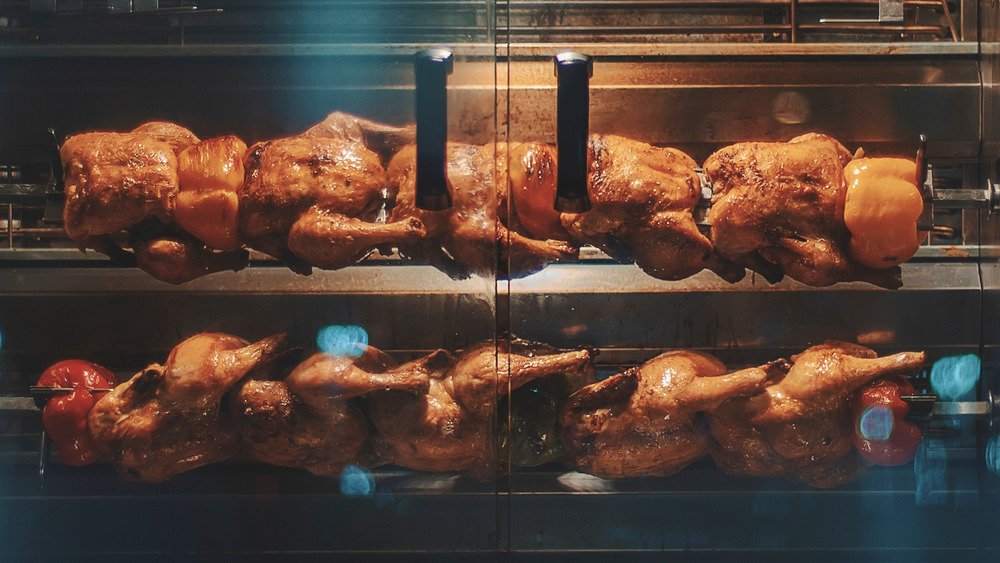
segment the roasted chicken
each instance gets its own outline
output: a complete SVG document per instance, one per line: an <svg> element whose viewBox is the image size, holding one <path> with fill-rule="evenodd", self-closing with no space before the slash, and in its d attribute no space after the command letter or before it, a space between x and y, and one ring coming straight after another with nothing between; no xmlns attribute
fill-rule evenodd
<svg viewBox="0 0 1000 563"><path fill-rule="evenodd" d="M717 408L728 400L749 395L763 388L771 365L728 373L724 364L715 357L700 352L677 350L662 354L645 363L588 386L571 395L561 409L561 434L568 463L572 468L603 478L616 478L643 475L672 475L708 453L710 437L701 414Z"/></svg>
<svg viewBox="0 0 1000 563"><path fill-rule="evenodd" d="M171 351L165 365L152 364L102 397L91 410L88 417L88 429L97 447L122 475L130 479L151 482L159 482L188 470L227 459L237 451L238 434L228 412L221 408L222 396L248 372L278 357L287 347L284 335L277 335L252 344L234 336L221 333L202 333L186 339Z"/></svg>
<svg viewBox="0 0 1000 563"><path fill-rule="evenodd" d="M390 184L399 191L392 214L393 220L418 219L427 229L427 238L401 247L403 253L436 266L453 277L461 278L473 273L489 276L518 277L537 271L548 263L573 259L577 256L577 248L562 240L537 240L507 227L497 214L498 206L504 206L506 183L497 179L507 177L507 146L492 144L483 146L449 143L447 150L447 177L453 205L448 210L427 211L416 208L416 147L412 145L403 148L390 162L388 172Z"/></svg>
<svg viewBox="0 0 1000 563"><path fill-rule="evenodd" d="M866 468L866 464L857 454L852 445L852 417L848 399L857 390L871 381L894 374L912 374L922 367L924 360L923 352L905 352L879 358L874 351L861 346L839 342L829 342L810 348L793 357L786 373L772 377L764 391L755 395L730 401L707 415L714 442L711 454L717 465L727 473L761 476L781 476L805 482L819 488L833 487L852 480Z"/></svg>
<svg viewBox="0 0 1000 563"><path fill-rule="evenodd" d="M415 142L416 134L416 129L414 125L400 126L393 126L369 120L347 113L338 111L331 113L325 118L302 133L304 137L326 138L339 139L360 145L379 155L383 165L387 164L390 158L404 146Z"/></svg>
<svg viewBox="0 0 1000 563"><path fill-rule="evenodd" d="M308 274L313 268L335 269L353 265L378 245L410 245L422 240L426 233L420 221L411 217L388 223L376 223L375 219L386 200L394 195L388 184L378 155L356 142L333 138L299 136L257 143L249 149L245 160L246 180L239 193L239 230L241 239L249 246L281 260L297 273Z"/></svg>
<svg viewBox="0 0 1000 563"><path fill-rule="evenodd" d="M218 221L221 209L235 231L236 197L219 199L219 182L213 170L225 167L232 157L219 149L211 152L214 168L197 166L197 176L207 180L212 192L206 197L203 185L188 187L195 165L182 166L188 154L202 146L197 137L185 128L166 122L152 122L140 126L130 133L85 133L68 138L61 148L65 187L64 226L68 235L84 249L95 249L126 265L135 265L159 279L173 283L182 283L210 273L244 268L248 263L248 255L231 236L228 244L218 246L219 238L204 236L219 231ZM128 230L130 251L124 249L113 235ZM202 213L192 212L192 198L210 199L211 205L200 205ZM188 233L173 223L179 218L181 227L191 228ZM232 143L238 153L242 141ZM215 140L204 142L212 147Z"/></svg>
<svg viewBox="0 0 1000 563"><path fill-rule="evenodd" d="M337 476L347 464L372 462L368 450L369 420L353 399L374 391L394 390L415 394L426 393L429 386L427 374L419 371L390 371L396 364L389 356L369 346L360 357L352 358L317 353L297 366L283 378L273 379L265 369L252 373L235 387L231 401L232 412L245 450L255 459L274 465L303 468L315 474Z"/></svg>
<svg viewBox="0 0 1000 563"><path fill-rule="evenodd" d="M370 417L377 430L376 451L385 462L425 471L459 471L481 480L495 477L503 468L498 465L494 419L497 401L511 391L533 380L550 375L569 373L583 375L589 371L592 353L585 349L560 353L536 355L539 346L519 339L502 339L475 344L455 357L442 349L395 368L386 373L429 379L428 391L417 394L396 390L370 392Z"/></svg>
<svg viewBox="0 0 1000 563"><path fill-rule="evenodd" d="M853 156L839 142L825 135L812 133L797 137L786 143L741 143L723 148L709 157L704 164L704 172L711 181L714 195L708 217L711 228L711 239L718 254L760 273L768 280L776 281L785 275L811 286L825 286L844 281L862 281L889 288L898 288L901 284L899 268L873 269L852 260L847 251L850 236L844 223L844 209L847 187L843 169Z"/></svg>
<svg viewBox="0 0 1000 563"><path fill-rule="evenodd" d="M660 148L614 135L595 135L590 137L588 164L588 188L592 209L583 213L564 213L561 217L562 226L579 242L593 245L621 262L633 262L649 275L662 279L677 280L690 276L704 269L709 269L728 281L737 281L745 275L745 268L719 258L714 252L711 241L700 232L692 213L701 196L700 183L695 170L696 163L687 155L674 149Z"/></svg>

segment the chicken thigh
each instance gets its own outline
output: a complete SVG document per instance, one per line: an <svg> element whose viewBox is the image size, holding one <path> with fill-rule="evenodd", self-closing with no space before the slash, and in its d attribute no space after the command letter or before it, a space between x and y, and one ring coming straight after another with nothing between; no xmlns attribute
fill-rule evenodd
<svg viewBox="0 0 1000 563"><path fill-rule="evenodd" d="M515 339L502 339L475 344L457 356L440 350L386 372L400 374L409 373L430 379L427 393L415 394L398 391L375 391L370 394L370 416L379 433L376 442L376 451L385 462L425 471L459 471L481 480L493 478L501 469L495 441L495 413L497 401L511 391L533 380L550 375L567 373L584 374L590 367L592 353L587 349L543 355L534 355L537 347L526 341Z"/></svg>
<svg viewBox="0 0 1000 563"><path fill-rule="evenodd" d="M396 365L392 358L369 346L358 358L316 354L297 366L283 379L257 378L262 374L254 372L234 388L231 407L244 449L257 460L279 466L303 468L315 474L337 476L347 464L371 462L368 450L369 420L360 407L352 399L374 391L395 390L413 394L426 393L429 385L427 374L417 371L386 372Z"/></svg>
<svg viewBox="0 0 1000 563"><path fill-rule="evenodd" d="M245 244L281 260L297 273L308 274L312 268L337 269L356 263L377 245L402 245L415 243L425 236L422 223L412 218L386 224L375 222L378 211L394 193L387 190L386 175L377 155L359 143L333 138L299 136L258 143L248 150L245 163L246 180L239 193L239 233Z"/></svg>
<svg viewBox="0 0 1000 563"><path fill-rule="evenodd" d="M416 208L416 147L411 145L402 149L390 162L388 170L391 185L399 191L392 214L394 220L416 218L427 227L427 238L418 243L402 247L404 254L426 261L455 278L466 277L470 272L486 276L519 277L535 272L551 262L566 261L576 257L577 249L563 240L537 240L508 228L498 217L498 206L504 206L507 171L506 146L491 144L483 146L449 143L447 150L447 178L452 196L452 208L440 211L427 211Z"/></svg>
<svg viewBox="0 0 1000 563"><path fill-rule="evenodd" d="M852 260L847 253L849 234L844 223L844 209L847 186L843 170L853 156L839 142L825 135L811 133L797 137L786 143L741 143L723 148L709 157L704 164L704 172L712 183L714 196L708 218L711 228L711 238L717 253L760 273L772 281L780 280L783 274L811 286L826 286L843 281L863 281L889 288L901 286L899 268L881 269L868 268Z"/></svg>
<svg viewBox="0 0 1000 563"><path fill-rule="evenodd" d="M690 276L704 269L709 269L728 281L737 281L745 275L745 269L721 259L714 252L710 240L700 232L692 213L701 197L700 181L695 171L696 163L687 155L674 149L654 147L644 143L612 135L592 135L589 142L588 183L591 209L583 213L564 213L561 217L562 226L578 241L596 246L618 261L633 262L648 274L659 279L676 280Z"/></svg>
<svg viewBox="0 0 1000 563"><path fill-rule="evenodd" d="M237 449L237 431L228 414L220 406L223 395L249 371L274 359L287 349L285 335L276 335L252 344L234 336L220 333L202 333L183 341L172 350L165 365L152 364L102 397L91 410L88 417L88 429L101 452L124 477L141 481L159 482L182 472L229 458Z"/></svg>
<svg viewBox="0 0 1000 563"><path fill-rule="evenodd" d="M561 434L569 466L604 479L644 475L666 476L676 473L707 453L710 437L701 420L701 413L715 409L730 399L747 396L763 388L771 366L747 369L728 374L725 365L715 357L698 352L677 350L662 354L641 365L579 390L564 403L561 415Z"/></svg>
<svg viewBox="0 0 1000 563"><path fill-rule="evenodd" d="M775 378L760 394L731 401L707 415L715 442L711 454L717 465L726 473L762 476L785 476L821 488L833 487L852 480L867 467L852 446L852 419L848 399L854 391L879 378L894 374L912 374L922 367L924 360L923 352L905 352L879 358L874 351L862 346L838 342L829 342L810 348L792 358L792 364L784 375Z"/></svg>

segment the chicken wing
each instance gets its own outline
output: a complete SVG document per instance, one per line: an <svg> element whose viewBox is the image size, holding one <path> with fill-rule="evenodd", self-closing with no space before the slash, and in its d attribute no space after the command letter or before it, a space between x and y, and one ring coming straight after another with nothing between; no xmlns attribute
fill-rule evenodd
<svg viewBox="0 0 1000 563"><path fill-rule="evenodd" d="M102 397L92 408L88 417L88 429L100 451L125 478L149 482L159 482L188 470L227 459L236 451L238 434L230 416L221 407L222 396L249 371L276 358L288 348L284 335L276 335L252 344L234 336L221 333L201 333L185 340L172 349L165 365L152 364Z"/></svg>

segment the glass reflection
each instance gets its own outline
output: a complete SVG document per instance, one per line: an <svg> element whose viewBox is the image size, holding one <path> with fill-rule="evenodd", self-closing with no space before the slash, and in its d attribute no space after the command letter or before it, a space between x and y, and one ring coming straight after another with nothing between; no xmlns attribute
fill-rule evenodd
<svg viewBox="0 0 1000 563"><path fill-rule="evenodd" d="M861 416L859 428L864 438L871 440L883 441L888 440L892 433L894 424L892 411L886 406L879 405L871 407L864 411Z"/></svg>
<svg viewBox="0 0 1000 563"><path fill-rule="evenodd" d="M340 490L343 495L350 496L368 497L374 495L376 487L373 475L368 469L357 465L347 465L341 474L340 479Z"/></svg>
<svg viewBox="0 0 1000 563"><path fill-rule="evenodd" d="M985 463L988 471L994 474L1000 474L1000 436L993 434L987 442L985 449Z"/></svg>
<svg viewBox="0 0 1000 563"><path fill-rule="evenodd" d="M980 377L980 361L978 356L974 354L968 354L957 356L946 356L936 361L931 368L930 381L933 390L939 397L945 400L957 400L973 390Z"/></svg>
<svg viewBox="0 0 1000 563"><path fill-rule="evenodd" d="M355 325L328 325L319 330L316 337L317 348L324 353L334 356L359 357L364 353L368 345L369 339L367 331L362 327Z"/></svg>

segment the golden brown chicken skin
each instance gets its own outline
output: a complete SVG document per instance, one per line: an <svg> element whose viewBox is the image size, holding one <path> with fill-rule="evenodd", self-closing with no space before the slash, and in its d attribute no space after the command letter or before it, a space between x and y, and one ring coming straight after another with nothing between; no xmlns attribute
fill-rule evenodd
<svg viewBox="0 0 1000 563"><path fill-rule="evenodd" d="M427 375L416 372L386 372L397 365L390 357L369 346L362 355L356 358L317 353L295 367L283 378L269 378L255 372L239 383L234 389L231 401L233 417L240 432L243 449L257 460L274 465L303 468L315 474L336 476L350 463L371 463L368 447L369 420L355 398L374 391L396 390L413 394L427 392L428 386Z"/></svg>
<svg viewBox="0 0 1000 563"><path fill-rule="evenodd" d="M88 417L88 429L100 451L125 478L149 482L159 482L185 471L230 458L236 451L238 434L229 414L220 407L223 395L249 371L272 360L287 348L284 335L277 335L252 344L234 336L220 333L201 333L181 342L171 352L165 365L153 364L102 397L92 408Z"/></svg>
<svg viewBox="0 0 1000 563"><path fill-rule="evenodd" d="M702 413L713 410L728 400L749 395L763 388L768 372L768 366L728 373L724 364L712 355L691 351L677 350L664 353L639 366L617 374L577 391L563 405L561 416L561 435L568 464L575 469L603 478L617 478L644 475L668 476L675 473L707 454L710 437L701 420Z"/></svg>
<svg viewBox="0 0 1000 563"><path fill-rule="evenodd" d="M179 189L176 155L170 145L144 133L98 133L81 134L70 137L63 143L60 153L64 169L65 200L64 213L65 229L70 238L87 247L89 238L118 232L130 228L150 216L169 221Z"/></svg>
<svg viewBox="0 0 1000 563"><path fill-rule="evenodd" d="M476 344L455 357L442 349L389 371L401 374L409 373L429 381L427 393L414 394L398 391L378 391L370 394L370 416L378 432L376 451L385 462L425 471L459 471L481 480L493 479L500 470L495 441L494 417L498 400L510 391L538 378L556 374L569 373L581 376L590 368L591 351L585 350L531 356L537 348L524 341L502 339Z"/></svg>
<svg viewBox="0 0 1000 563"><path fill-rule="evenodd" d="M247 245L282 260L298 273L309 273L313 266L325 269L336 269L355 263L377 244L393 245L411 243L423 237L424 231L419 222L407 220L398 224L375 224L376 213L387 197L391 198L384 171L377 155L360 144L339 139L301 136L263 142L250 147L245 160L246 180L239 193L239 230L241 238Z"/></svg>
<svg viewBox="0 0 1000 563"><path fill-rule="evenodd" d="M466 277L470 272L485 276L518 277L533 273L551 262L573 260L577 255L577 249L567 242L558 240L538 240L508 228L498 217L498 206L504 206L504 192L500 187L506 177L506 147L489 144L485 146L449 143L447 147L447 166L446 175L452 197L452 208L439 211L427 211L416 208L416 147L411 145L403 148L391 161L388 170L390 183L399 190L392 216L394 220L416 218L427 227L427 239L402 247L403 253L429 263L456 278Z"/></svg>
<svg viewBox="0 0 1000 563"><path fill-rule="evenodd" d="M633 262L648 274L659 279L676 280L688 277L704 269L712 270L727 281L737 281L745 275L744 269L719 258L714 252L711 241L700 232L693 216L694 209L701 197L700 182L695 170L696 164L689 156L675 149L654 147L648 144L612 135L592 135L589 142L588 171L588 189L592 209L583 213L564 213L561 217L562 226L578 241L595 246L621 262Z"/></svg>
<svg viewBox="0 0 1000 563"><path fill-rule="evenodd" d="M761 476L781 476L805 482L817 488L829 488L854 480L867 466L852 447L852 420L848 399L855 391L871 381L893 374L912 374L924 366L923 352L904 352L879 358L872 349L840 342L828 342L810 348L792 358L792 363L784 374L772 379L764 391L751 397L736 399L707 414L715 442L711 454L717 465L727 473Z"/></svg>
<svg viewBox="0 0 1000 563"><path fill-rule="evenodd" d="M862 281L893 289L901 285L899 268L872 269L852 261L847 252L848 232L844 223L844 206L847 187L843 171L852 156L843 145L826 135L811 133L797 137L786 143L740 143L720 149L705 161L704 172L711 182L714 196L708 216L712 241L718 254L760 272L768 279L779 280L783 274L808 285L825 286L844 281Z"/></svg>

